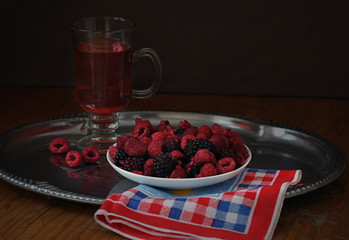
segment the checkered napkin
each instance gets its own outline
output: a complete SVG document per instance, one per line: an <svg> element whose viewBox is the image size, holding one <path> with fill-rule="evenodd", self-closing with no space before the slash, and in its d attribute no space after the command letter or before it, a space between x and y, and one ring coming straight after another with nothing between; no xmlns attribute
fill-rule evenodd
<svg viewBox="0 0 349 240"><path fill-rule="evenodd" d="M140 185L123 193L110 195L95 214L95 220L104 227L131 239L247 239L271 239L277 223L288 186L297 184L301 177L301 170L269 170L245 169L242 173L231 179L217 185L195 189L176 191L166 191L145 185Z"/></svg>

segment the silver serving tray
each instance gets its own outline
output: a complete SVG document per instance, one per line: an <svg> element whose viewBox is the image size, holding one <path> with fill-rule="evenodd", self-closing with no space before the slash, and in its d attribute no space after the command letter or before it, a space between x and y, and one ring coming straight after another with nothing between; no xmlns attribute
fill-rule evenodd
<svg viewBox="0 0 349 240"><path fill-rule="evenodd" d="M122 192L138 184L123 177L115 172L106 161L105 157L96 165L84 165L76 169L64 166L60 157L51 153L48 146L50 141L56 137L66 137L72 144L72 149L77 147L73 144L83 136L87 134L88 119L84 114L60 116L33 122L10 129L0 134L0 178L22 188L49 196L79 202L100 205L110 193ZM224 127L230 128L234 131L241 134L245 143L252 151L253 158L248 167L252 168L273 169L301 169L303 176L299 186L289 188L286 194L286 198L292 197L310 192L332 182L344 172L346 165L346 160L344 155L338 147L327 140L310 132L275 122L232 116L201 113L164 111L126 111L120 113L120 134L129 134L134 126L134 119L137 117L150 120L155 127L162 120L169 120L174 127L178 126L179 121L186 119L193 125L210 125L217 123Z"/></svg>

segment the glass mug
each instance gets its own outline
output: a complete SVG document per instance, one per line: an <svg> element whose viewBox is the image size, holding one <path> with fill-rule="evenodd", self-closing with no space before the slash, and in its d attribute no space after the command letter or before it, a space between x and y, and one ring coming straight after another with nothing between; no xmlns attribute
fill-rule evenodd
<svg viewBox="0 0 349 240"><path fill-rule="evenodd" d="M87 146L93 146L102 152L105 152L109 146L116 142L117 134L119 112L127 106L131 98L147 98L152 96L158 89L160 85L162 77L162 70L160 60L154 49L145 48L135 51L132 48L132 36L135 30L135 25L131 20L120 17L87 17L78 20L72 23L76 70L76 86L77 100L81 107L89 113L89 135L79 140L77 144L81 149ZM152 84L148 89L140 90L131 89L131 65L143 57L150 57L154 66L155 74L155 78Z"/></svg>

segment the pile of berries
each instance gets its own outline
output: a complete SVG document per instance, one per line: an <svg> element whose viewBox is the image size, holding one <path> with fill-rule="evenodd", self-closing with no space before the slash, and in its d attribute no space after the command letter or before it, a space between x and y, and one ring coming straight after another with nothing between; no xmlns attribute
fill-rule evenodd
<svg viewBox="0 0 349 240"><path fill-rule="evenodd" d="M214 124L210 127L206 125L198 127L193 126L186 120L181 121L176 129L166 120L161 120L158 126L154 128L149 120L143 120L137 117L135 120L135 127L130 135L124 135L118 138L116 146L109 146L109 152L110 156L114 161L115 165L125 170L142 175L159 177L172 178L205 177L225 173L236 169L244 164L249 155L247 150L240 135L227 128L224 128L217 124Z"/></svg>
<svg viewBox="0 0 349 240"><path fill-rule="evenodd" d="M72 167L76 167L80 166L83 162L83 161L87 163L97 163L101 156L99 152L95 147L91 146L89 146L83 149L81 153L79 151L73 150L69 151L70 149L70 144L68 140L64 138L60 137L51 141L49 145L49 149L55 154L66 154L65 157L65 161L68 166Z"/></svg>

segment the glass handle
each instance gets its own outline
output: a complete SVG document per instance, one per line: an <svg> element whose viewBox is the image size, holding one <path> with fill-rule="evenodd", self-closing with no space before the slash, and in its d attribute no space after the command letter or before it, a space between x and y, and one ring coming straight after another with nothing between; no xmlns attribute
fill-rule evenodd
<svg viewBox="0 0 349 240"><path fill-rule="evenodd" d="M149 57L152 61L154 66L155 74L155 78L152 84L149 88L142 90L137 90L133 89L132 92L132 97L135 98L140 98L140 99L144 98L148 98L150 97L159 89L162 78L162 69L159 56L157 54L153 49L147 48L142 48L142 49L135 51L132 56L132 63L133 63L137 62L140 58L145 57Z"/></svg>

